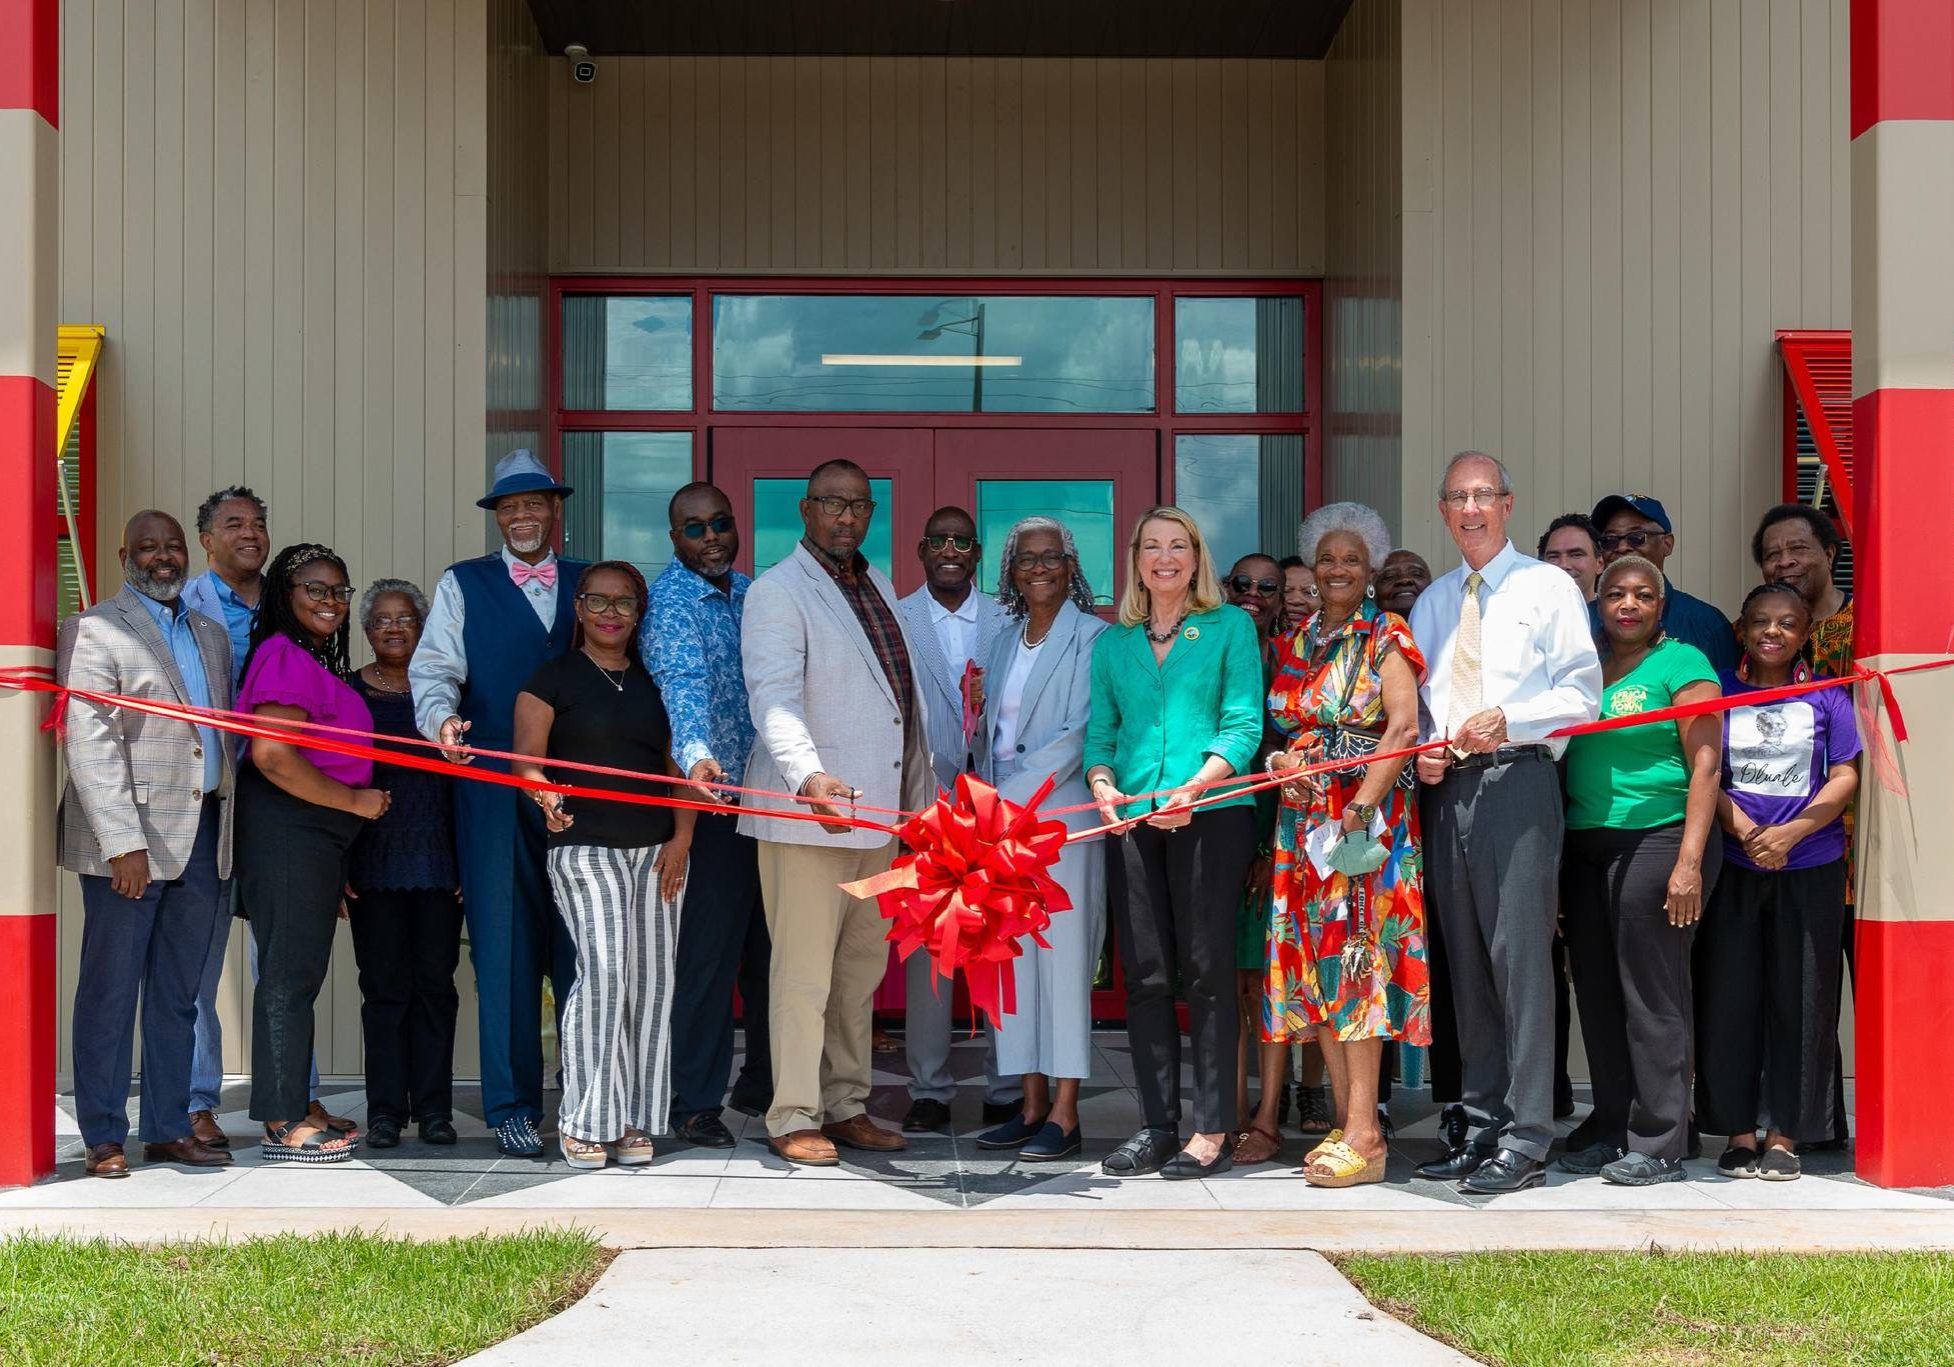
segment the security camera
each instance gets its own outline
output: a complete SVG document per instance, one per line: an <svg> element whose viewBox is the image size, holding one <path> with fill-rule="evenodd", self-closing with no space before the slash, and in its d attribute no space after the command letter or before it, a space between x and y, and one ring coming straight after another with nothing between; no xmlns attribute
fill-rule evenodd
<svg viewBox="0 0 1954 1367"><path fill-rule="evenodd" d="M594 83L597 73L597 64L590 57L588 48L581 43L565 45L564 55L570 61L572 78L578 83L587 85Z"/></svg>

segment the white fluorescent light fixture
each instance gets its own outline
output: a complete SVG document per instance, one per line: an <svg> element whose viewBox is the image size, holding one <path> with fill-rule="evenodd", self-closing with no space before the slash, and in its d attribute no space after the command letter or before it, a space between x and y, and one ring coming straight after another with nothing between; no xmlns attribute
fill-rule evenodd
<svg viewBox="0 0 1954 1367"><path fill-rule="evenodd" d="M823 366L845 366L1018 367L1023 364L1022 356L1012 355L954 356L918 354L843 354L827 353L820 356Z"/></svg>

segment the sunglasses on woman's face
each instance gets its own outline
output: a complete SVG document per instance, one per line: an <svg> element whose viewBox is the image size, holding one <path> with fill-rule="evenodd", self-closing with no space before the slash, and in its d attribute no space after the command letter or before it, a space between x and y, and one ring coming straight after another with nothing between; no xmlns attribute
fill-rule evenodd
<svg viewBox="0 0 1954 1367"><path fill-rule="evenodd" d="M587 592L576 595L576 600L591 616L613 614L622 617L636 617L639 612L639 604L635 597L630 595L614 596Z"/></svg>
<svg viewBox="0 0 1954 1367"><path fill-rule="evenodd" d="M718 515L707 521L687 521L680 529L685 537L690 540L702 540L708 531L723 537L732 531L736 524L733 516L728 513Z"/></svg>
<svg viewBox="0 0 1954 1367"><path fill-rule="evenodd" d="M297 586L303 590L310 601L316 604L323 604L330 600L343 604L349 603L355 594L355 589L349 585L331 585L318 581L302 581Z"/></svg>
<svg viewBox="0 0 1954 1367"><path fill-rule="evenodd" d="M1267 578L1256 579L1240 574L1231 576L1225 581L1227 587L1236 593L1247 593L1253 590L1262 596L1271 596L1278 593L1282 586L1278 580Z"/></svg>

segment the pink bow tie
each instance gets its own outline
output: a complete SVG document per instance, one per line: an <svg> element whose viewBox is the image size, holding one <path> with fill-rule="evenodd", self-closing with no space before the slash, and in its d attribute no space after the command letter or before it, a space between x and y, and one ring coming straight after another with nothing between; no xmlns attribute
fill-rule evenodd
<svg viewBox="0 0 1954 1367"><path fill-rule="evenodd" d="M520 561L513 561L510 568L512 580L516 586L521 587L533 579L538 581L546 587L554 587L557 580L557 566L554 559L534 566Z"/></svg>

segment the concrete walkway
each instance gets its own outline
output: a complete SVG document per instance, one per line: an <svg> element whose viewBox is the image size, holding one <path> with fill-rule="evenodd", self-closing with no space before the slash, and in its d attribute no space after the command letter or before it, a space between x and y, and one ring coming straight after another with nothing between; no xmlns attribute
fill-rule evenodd
<svg viewBox="0 0 1954 1367"><path fill-rule="evenodd" d="M594 1360L620 1365L704 1361L724 1366L792 1361L845 1362L851 1367L973 1367L1020 1363L1067 1367L1134 1361L1261 1362L1272 1356L1307 1362L1391 1363L1393 1367L1458 1367L1473 1361L1374 1309L1325 1259L1314 1253L1249 1250L1199 1252L1072 1250L892 1250L674 1249L623 1253L582 1301L550 1320L467 1361L501 1367Z"/></svg>

